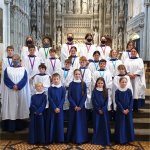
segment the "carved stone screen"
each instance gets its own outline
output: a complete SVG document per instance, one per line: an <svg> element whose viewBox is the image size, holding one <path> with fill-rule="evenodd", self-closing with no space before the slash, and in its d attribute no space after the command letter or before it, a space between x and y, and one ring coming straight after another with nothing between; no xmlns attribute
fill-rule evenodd
<svg viewBox="0 0 150 150"><path fill-rule="evenodd" d="M3 41L3 11L0 7L0 43L4 42Z"/></svg>

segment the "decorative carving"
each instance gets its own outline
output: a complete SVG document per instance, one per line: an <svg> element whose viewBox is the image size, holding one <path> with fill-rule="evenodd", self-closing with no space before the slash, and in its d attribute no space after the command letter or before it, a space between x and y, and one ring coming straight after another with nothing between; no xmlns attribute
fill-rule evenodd
<svg viewBox="0 0 150 150"><path fill-rule="evenodd" d="M122 50L122 45L123 35L121 27L120 30L118 34L118 46L119 50Z"/></svg>
<svg viewBox="0 0 150 150"><path fill-rule="evenodd" d="M81 0L76 0L75 3L75 14L80 14L81 12Z"/></svg>
<svg viewBox="0 0 150 150"><path fill-rule="evenodd" d="M69 0L68 3L68 13L73 13L73 0Z"/></svg>
<svg viewBox="0 0 150 150"><path fill-rule="evenodd" d="M57 12L60 13L61 11L61 0L57 0Z"/></svg>
<svg viewBox="0 0 150 150"><path fill-rule="evenodd" d="M87 14L87 0L82 0L82 12L83 14Z"/></svg>
<svg viewBox="0 0 150 150"><path fill-rule="evenodd" d="M57 45L60 45L61 43L61 33L60 28L58 28L57 33Z"/></svg>
<svg viewBox="0 0 150 150"><path fill-rule="evenodd" d="M110 14L111 12L111 0L107 0L106 7L107 5L106 10L106 14Z"/></svg>
<svg viewBox="0 0 150 150"><path fill-rule="evenodd" d="M96 29L95 28L94 35L94 44L98 44L98 33Z"/></svg>
<svg viewBox="0 0 150 150"><path fill-rule="evenodd" d="M99 0L94 0L94 13L98 13Z"/></svg>

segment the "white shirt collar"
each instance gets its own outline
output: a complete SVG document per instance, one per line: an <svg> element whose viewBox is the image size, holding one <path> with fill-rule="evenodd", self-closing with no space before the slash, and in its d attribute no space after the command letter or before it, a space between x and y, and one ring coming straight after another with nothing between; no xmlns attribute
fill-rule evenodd
<svg viewBox="0 0 150 150"><path fill-rule="evenodd" d="M121 91L126 91L127 90L127 86L124 88L119 87L118 89Z"/></svg>
<svg viewBox="0 0 150 150"><path fill-rule="evenodd" d="M96 90L101 91L103 91L103 88L98 88L97 86Z"/></svg>
<svg viewBox="0 0 150 150"><path fill-rule="evenodd" d="M82 81L79 79L78 80L74 79L73 81L79 83Z"/></svg>
<svg viewBox="0 0 150 150"><path fill-rule="evenodd" d="M53 84L50 86L60 88L62 85L61 83L57 85Z"/></svg>
<svg viewBox="0 0 150 150"><path fill-rule="evenodd" d="M40 94L44 93L44 90L40 92L36 91L36 94Z"/></svg>

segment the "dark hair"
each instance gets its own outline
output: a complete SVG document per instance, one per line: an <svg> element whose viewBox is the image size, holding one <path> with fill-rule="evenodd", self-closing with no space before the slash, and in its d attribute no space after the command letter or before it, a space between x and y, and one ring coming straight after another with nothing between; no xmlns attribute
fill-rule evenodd
<svg viewBox="0 0 150 150"><path fill-rule="evenodd" d="M84 96L85 92L84 94L84 89L85 83L82 78L81 80L81 84L82 92L82 96ZM73 73L74 75L76 71L79 71L81 74L81 70L79 69L75 69Z"/></svg>
<svg viewBox="0 0 150 150"><path fill-rule="evenodd" d="M117 67L118 70L123 69L124 69L127 74L127 71L125 65L122 64Z"/></svg>
<svg viewBox="0 0 150 150"><path fill-rule="evenodd" d="M71 59L69 58L65 60L65 63L67 63L71 64Z"/></svg>
<svg viewBox="0 0 150 150"><path fill-rule="evenodd" d="M96 81L95 86L95 90L97 87L98 80L99 81L103 81L104 84L103 88L103 92L102 93L105 99L106 98L108 97L108 90L107 90L105 81L103 77L99 77Z"/></svg>
<svg viewBox="0 0 150 150"><path fill-rule="evenodd" d="M128 81L126 77L122 77L119 79L119 83L124 79L126 79Z"/></svg>
<svg viewBox="0 0 150 150"><path fill-rule="evenodd" d="M131 40L129 41L128 42L126 48L128 48L129 44L132 43L134 48L135 44L135 42Z"/></svg>
<svg viewBox="0 0 150 150"><path fill-rule="evenodd" d="M137 53L138 53L137 49L138 48L134 47L130 50L135 49Z"/></svg>
<svg viewBox="0 0 150 150"><path fill-rule="evenodd" d="M60 75L61 74L56 73L52 74L52 79L55 77L59 77L60 79Z"/></svg>
<svg viewBox="0 0 150 150"><path fill-rule="evenodd" d="M99 65L101 62L106 62L104 63L108 62L104 59L102 59L99 61Z"/></svg>
<svg viewBox="0 0 150 150"><path fill-rule="evenodd" d="M35 50L35 46L34 45L30 45L29 44L28 49L34 48Z"/></svg>
<svg viewBox="0 0 150 150"><path fill-rule="evenodd" d="M30 37L32 39L32 43L34 46L34 41L32 36L27 36L25 42L26 47L27 45L27 41Z"/></svg>
<svg viewBox="0 0 150 150"><path fill-rule="evenodd" d="M56 49L52 48L52 50L51 48L49 52L55 52L56 54Z"/></svg>
<svg viewBox="0 0 150 150"><path fill-rule="evenodd" d="M6 50L11 49L14 51L14 47L11 45L9 46L7 46Z"/></svg>
<svg viewBox="0 0 150 150"><path fill-rule="evenodd" d="M77 50L76 46L71 46L70 51L73 47L77 52Z"/></svg>
<svg viewBox="0 0 150 150"><path fill-rule="evenodd" d="M94 51L93 56L96 54L99 54L100 56L100 52L98 51Z"/></svg>
<svg viewBox="0 0 150 150"><path fill-rule="evenodd" d="M86 40L88 36L91 36L93 40L93 35L91 33L87 33L85 36L85 38Z"/></svg>
<svg viewBox="0 0 150 150"><path fill-rule="evenodd" d="M52 39L48 36L44 36L42 40L42 44L46 38L47 39L48 39L51 46L52 44Z"/></svg>
<svg viewBox="0 0 150 150"><path fill-rule="evenodd" d="M47 68L45 64L41 63L38 67L40 70L40 68L44 68L46 71Z"/></svg>

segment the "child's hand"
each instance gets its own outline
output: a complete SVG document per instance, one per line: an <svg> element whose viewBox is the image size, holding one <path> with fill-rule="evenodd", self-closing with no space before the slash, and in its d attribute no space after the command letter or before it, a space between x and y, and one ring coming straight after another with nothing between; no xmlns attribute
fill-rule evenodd
<svg viewBox="0 0 150 150"><path fill-rule="evenodd" d="M15 85L14 84L13 89L17 91L18 89L17 85Z"/></svg>
<svg viewBox="0 0 150 150"><path fill-rule="evenodd" d="M126 112L127 115L129 112L129 110L128 109L125 110Z"/></svg>
<svg viewBox="0 0 150 150"><path fill-rule="evenodd" d="M80 111L82 109L79 107L77 107L77 111Z"/></svg>
<svg viewBox="0 0 150 150"><path fill-rule="evenodd" d="M59 107L58 109L57 107L55 110L55 113L59 113L60 111Z"/></svg>
<svg viewBox="0 0 150 150"><path fill-rule="evenodd" d="M73 109L75 109L76 112L78 108L77 106Z"/></svg>
<svg viewBox="0 0 150 150"><path fill-rule="evenodd" d="M126 114L126 110L123 110L123 114L127 115Z"/></svg>
<svg viewBox="0 0 150 150"><path fill-rule="evenodd" d="M100 109L99 112L102 116L103 112L102 109L101 111Z"/></svg>

